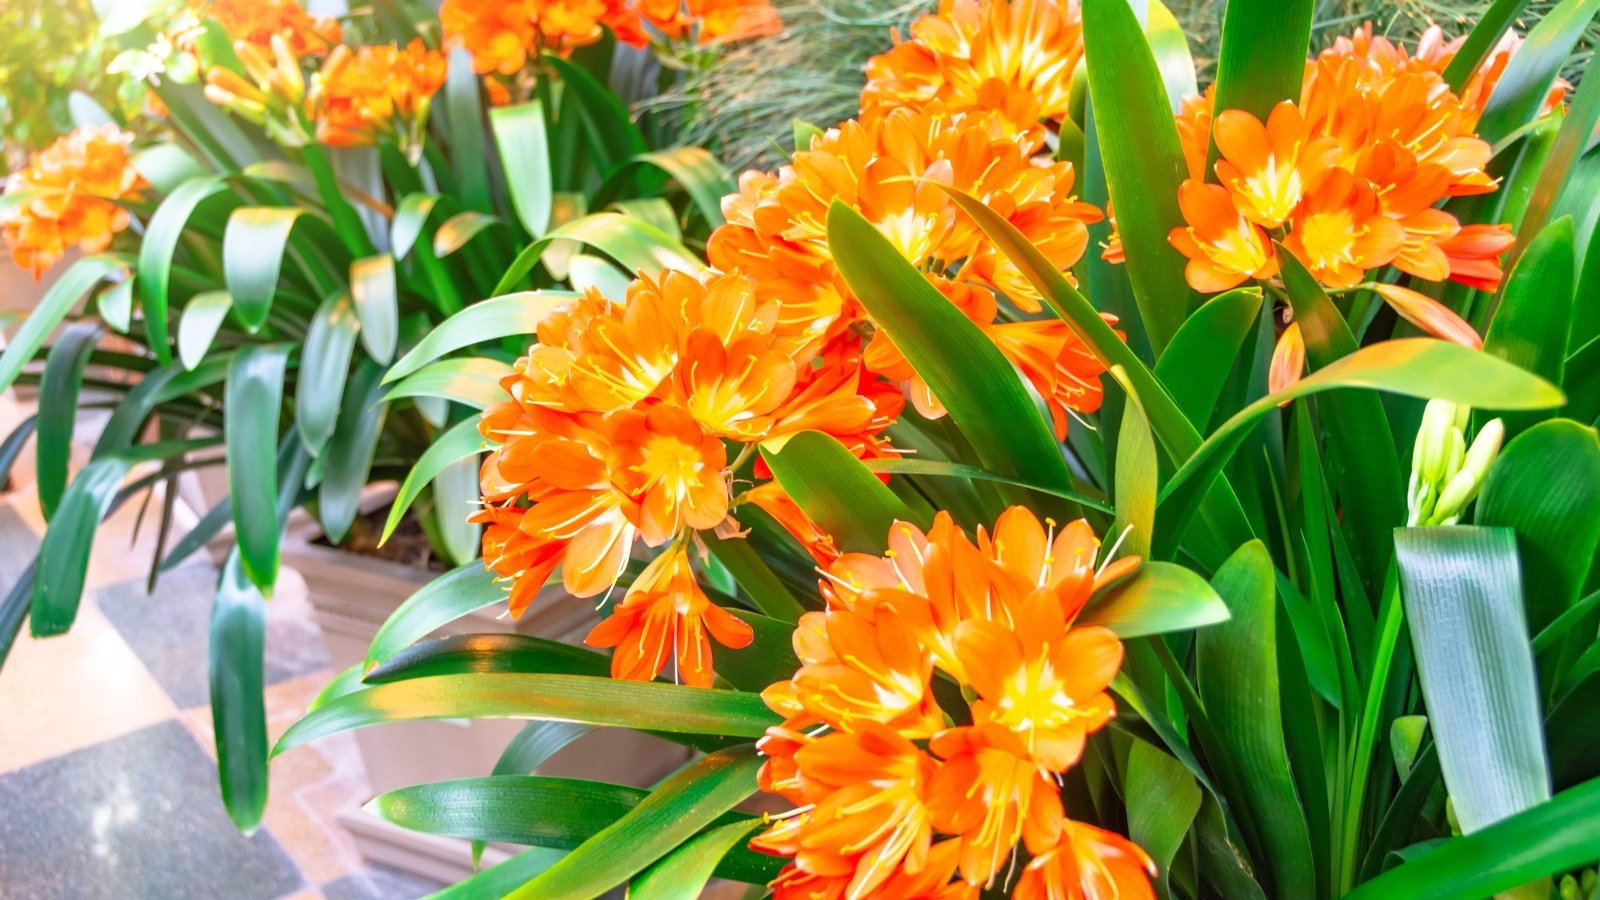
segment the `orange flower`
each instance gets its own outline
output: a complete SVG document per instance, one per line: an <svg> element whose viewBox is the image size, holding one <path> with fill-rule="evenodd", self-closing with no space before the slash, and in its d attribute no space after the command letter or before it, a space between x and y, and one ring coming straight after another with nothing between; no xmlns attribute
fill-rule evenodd
<svg viewBox="0 0 1600 900"><path fill-rule="evenodd" d="M685 543L677 542L647 566L611 615L590 631L584 642L594 647L615 647L611 665L613 678L641 681L654 679L673 661L673 682L708 688L713 682L710 639L735 650L750 645L754 634L747 623L711 602L701 590L690 567Z"/></svg>
<svg viewBox="0 0 1600 900"><path fill-rule="evenodd" d="M648 40L640 25L639 13L622 0L443 0L438 11L447 47L463 46L472 56L474 69L479 75L494 72L509 76L518 73L543 50L565 55L577 48L598 42L609 26L623 42L642 47Z"/></svg>
<svg viewBox="0 0 1600 900"><path fill-rule="evenodd" d="M1265 126L1253 116L1241 110L1227 110L1216 117L1214 135L1221 158L1216 165L1217 177L1229 190L1236 208L1245 218L1268 229L1279 227L1293 214L1303 195L1306 181L1332 160L1324 160L1328 154L1309 144L1304 120L1293 104L1286 101L1275 106Z"/></svg>
<svg viewBox="0 0 1600 900"><path fill-rule="evenodd" d="M679 40L693 36L701 44L744 40L776 34L782 27L781 19L767 0L638 0L634 4L642 20L668 39Z"/></svg>
<svg viewBox="0 0 1600 900"><path fill-rule="evenodd" d="M295 56L320 55L328 52L343 40L342 28L336 19L329 17L312 17L294 0L199 0L192 4L199 13L216 21L231 39L244 41L266 51L273 35L282 37Z"/></svg>
<svg viewBox="0 0 1600 900"><path fill-rule="evenodd" d="M129 212L116 201L137 198L147 185L131 164L128 149L134 136L108 124L78 129L54 141L46 149L31 156L27 166L10 173L5 182L5 194L26 198L0 214L0 221L15 264L32 272L36 280L74 245L89 254L108 248L116 234L128 228L131 222Z"/></svg>
<svg viewBox="0 0 1600 900"><path fill-rule="evenodd" d="M688 413L663 403L646 409L631 409L620 412L609 420L614 449L613 476L617 485L638 502L640 535L649 545L659 545L687 528L703 530L716 527L728 515L728 488L723 475L727 457L721 441L705 433Z"/></svg>
<svg viewBox="0 0 1600 900"><path fill-rule="evenodd" d="M908 739L877 723L864 723L859 732L831 734L815 739L793 754L801 789L811 808L778 823L752 841L752 847L794 859L797 874L787 876L786 896L806 896L799 888L815 889L807 877L845 881L841 896L852 900L878 896L877 889L901 873L915 875L933 866L931 822L926 800L929 781L938 764Z"/></svg>
<svg viewBox="0 0 1600 900"><path fill-rule="evenodd" d="M794 858L777 883L780 897L971 897L979 885L992 882L1020 845L1038 857L1058 850L1068 827L1055 777L1077 761L1086 735L1104 725L1114 712L1106 688L1121 663L1121 643L1105 628L1070 626L1096 589L1122 578L1139 564L1131 558L1096 566L1100 542L1081 519L1054 535L1027 510L1015 506L970 541L942 511L926 534L910 524L894 523L884 556L846 552L827 567L823 590L829 609L803 615L794 633L794 648L803 665L790 680L769 686L762 699L785 719L757 744L767 759L758 778L762 788L798 804L795 812L752 843L754 847ZM959 683L971 709L949 708L950 718L973 723L952 728L932 692L936 667ZM1080 845L1069 862L1086 869L1121 872L1117 858L1098 859L1104 843ZM928 738L930 756L912 742ZM1039 877L1060 878L1055 868Z"/></svg>
<svg viewBox="0 0 1600 900"><path fill-rule="evenodd" d="M1179 205L1188 226L1171 230L1168 241L1187 258L1186 277L1191 287L1204 293L1213 293L1234 288L1249 278L1269 278L1279 269L1271 243L1260 226L1246 219L1234 206L1229 191L1222 186L1187 180L1179 188Z"/></svg>
<svg viewBox="0 0 1600 900"><path fill-rule="evenodd" d="M831 536L826 533L802 510L776 480L751 488L745 495L745 499L770 516L805 548L820 566L830 566L839 556L839 552Z"/></svg>
<svg viewBox="0 0 1600 900"><path fill-rule="evenodd" d="M1473 224L1464 226L1452 236L1439 241L1437 245L1448 261L1450 279L1480 290L1492 291L1498 288L1502 275L1500 258L1516 243L1508 225Z"/></svg>
<svg viewBox="0 0 1600 900"><path fill-rule="evenodd" d="M1037 853L1023 871L1013 894L1014 900L1155 900L1156 895L1150 881L1156 870L1154 863L1143 850L1122 836L1082 823L1066 820L1057 845Z"/></svg>
<svg viewBox="0 0 1600 900"><path fill-rule="evenodd" d="M1056 844L1065 819L1057 786L1012 732L988 723L944 731L931 742L931 750L945 761L932 776L928 804L937 831L959 835L961 876L971 885L991 882L1020 840L1035 854Z"/></svg>
<svg viewBox="0 0 1600 900"><path fill-rule="evenodd" d="M833 265L825 227L827 208L836 198L859 210L897 249L1019 365L1050 403L1059 431L1065 428L1066 410L1091 411L1098 407L1100 367L1057 321L995 324L1000 312L993 293L1000 292L1024 315L1039 312L1041 300L1023 275L958 208L940 185L949 185L977 196L1026 234L1056 267L1066 271L1080 258L1087 244L1087 223L1098 220L1099 212L1071 196L1072 168L1067 163L1034 164L1027 142L1006 136L995 116L957 113L933 107L880 112L822 134L777 175L745 174L740 193L723 201L728 223L713 233L707 251L714 265L747 271L762 295L776 297L795 326L832 337L867 333L862 312ZM868 370L905 385L914 403L929 418L944 414L942 406L883 335L872 336L862 357Z"/></svg>
<svg viewBox="0 0 1600 900"><path fill-rule="evenodd" d="M1068 115L1073 74L1084 56L1078 0L941 0L938 13L923 15L910 26L911 38L867 62L868 82L861 101L864 115L900 108L921 109L936 103L952 112L997 112L1011 134L1026 134L1034 144L1042 143L1041 120L1060 122Z"/></svg>
<svg viewBox="0 0 1600 900"><path fill-rule="evenodd" d="M392 45L365 46L352 53L346 45L336 47L313 82L308 100L318 139L332 146L355 146L375 143L382 134L399 137L401 146L420 153L430 102L444 82L448 65L443 54L426 49L420 39L414 39L404 50Z"/></svg>
<svg viewBox="0 0 1600 900"><path fill-rule="evenodd" d="M1406 236L1404 226L1383 214L1376 195L1369 183L1338 167L1323 172L1309 187L1304 201L1296 211L1292 229L1283 243L1320 282L1331 287L1346 288L1359 284L1367 270L1388 264L1400 252Z"/></svg>

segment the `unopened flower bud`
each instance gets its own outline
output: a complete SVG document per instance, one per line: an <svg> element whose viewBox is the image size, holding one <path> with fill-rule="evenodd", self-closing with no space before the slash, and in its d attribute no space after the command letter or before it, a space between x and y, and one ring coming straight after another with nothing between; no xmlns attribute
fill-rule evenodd
<svg viewBox="0 0 1600 900"><path fill-rule="evenodd" d="M1441 520L1441 524L1453 524L1468 503L1476 497L1490 468L1497 456L1504 436L1504 426L1500 419L1495 419L1485 425L1479 432L1459 468L1442 490L1434 511L1434 517Z"/></svg>

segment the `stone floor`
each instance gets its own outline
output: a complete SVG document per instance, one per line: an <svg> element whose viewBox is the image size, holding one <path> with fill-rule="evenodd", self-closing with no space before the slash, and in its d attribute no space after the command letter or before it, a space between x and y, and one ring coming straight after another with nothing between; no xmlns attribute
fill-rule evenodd
<svg viewBox="0 0 1600 900"><path fill-rule="evenodd" d="M348 734L324 740L274 760L264 827L248 838L234 830L218 799L205 656L215 571L201 554L160 578L151 594L144 590L153 540L149 522L135 540L136 509L132 503L112 517L95 539L88 585L74 628L65 636L35 641L25 629L0 671L0 900L53 900L57 898L159 898L165 900L305 898L406 900L433 892L442 886L389 868L365 864L334 815L371 797L355 744ZM303 587L291 573L271 600L266 662L269 729L273 739L293 722L332 675L319 633L309 619ZM43 524L25 464L13 491L0 498L0 591L6 590L34 556Z"/></svg>

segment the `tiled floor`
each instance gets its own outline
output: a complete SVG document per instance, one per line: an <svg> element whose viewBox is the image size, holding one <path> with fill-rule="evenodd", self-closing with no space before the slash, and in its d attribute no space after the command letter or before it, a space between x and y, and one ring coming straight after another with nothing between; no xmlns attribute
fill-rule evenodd
<svg viewBox="0 0 1600 900"><path fill-rule="evenodd" d="M148 898L152 900L308 898L405 900L432 892L441 886L364 862L334 816L371 797L353 739L345 735L275 759L264 826L250 838L235 831L217 799L205 657L215 571L201 554L161 578L150 595L144 589L153 538L148 533L132 539L137 508L120 510L96 537L88 587L76 623L67 636L35 641L24 630L0 672L0 900L53 900L59 898ZM334 675L296 579L290 578L270 602L266 665L269 730L274 738L302 714L311 698ZM33 557L42 528L35 497L24 474L21 488L0 498L0 590L5 590Z"/></svg>

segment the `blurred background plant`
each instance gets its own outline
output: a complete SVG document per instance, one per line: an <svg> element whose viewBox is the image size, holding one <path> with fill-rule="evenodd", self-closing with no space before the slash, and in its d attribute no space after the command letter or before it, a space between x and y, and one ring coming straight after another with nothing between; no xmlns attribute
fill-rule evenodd
<svg viewBox="0 0 1600 900"><path fill-rule="evenodd" d="M731 168L780 166L793 149L790 124L795 118L825 127L853 116L865 78L866 59L881 50L879 37L886 28L898 28L902 36L915 17L939 7L938 0L778 0L774 4L786 24L782 33L734 47L716 66L691 73L680 88L650 102L682 123L687 142L713 150ZM1439 23L1450 34L1464 33L1492 4L1489 0L1324 0L1317 5L1312 44L1317 49L1364 21L1373 21L1375 31L1412 46L1430 24ZM1226 0L1172 0L1167 4L1181 24L1192 51L1199 83L1212 81ZM1600 25L1591 23L1562 73L1574 85L1587 67L1600 33ZM1521 32L1557 5L1556 0L1532 0L1516 22Z"/></svg>

